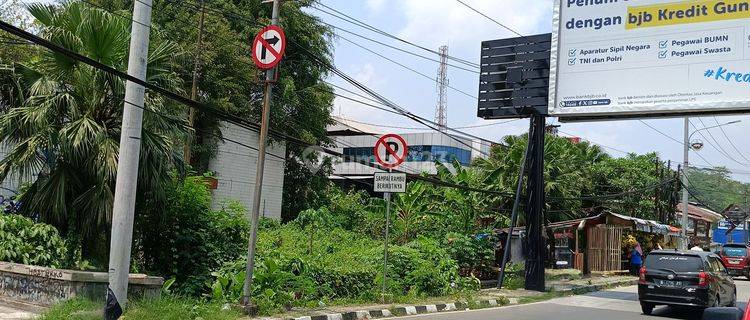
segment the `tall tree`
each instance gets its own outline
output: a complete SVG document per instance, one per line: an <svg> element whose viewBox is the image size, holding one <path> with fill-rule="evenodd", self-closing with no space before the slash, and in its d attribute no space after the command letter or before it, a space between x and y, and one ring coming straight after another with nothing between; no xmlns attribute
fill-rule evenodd
<svg viewBox="0 0 750 320"><path fill-rule="evenodd" d="M31 181L30 187L21 196L24 212L54 225L64 232L71 228L84 235L84 241L104 242L97 247L106 247L108 226L111 216L119 146L125 83L119 78L51 51L39 50L36 54L10 71L14 92L9 96L8 107L0 116L0 139L13 146L8 155L0 161L0 180L6 179L11 173L17 173ZM130 29L128 21L98 9L88 7L78 2L70 2L59 6L35 4L28 7L38 29L40 36L60 46L121 70L126 69ZM181 125L164 117L175 115L175 108L161 97L147 92L146 99L138 181L139 195L159 196L161 184L169 179L168 172L182 165L175 151L175 142L185 133ZM170 68L174 57L181 53L176 43L159 40L157 36L152 43L148 58L148 81L179 92L181 85L180 78Z"/></svg>
<svg viewBox="0 0 750 320"><path fill-rule="evenodd" d="M732 204L738 204L745 208L750 207L750 184L741 182L736 180L731 177L731 173L728 169L721 167L704 169L696 168L688 168L689 188L692 201L704 204L713 210L722 210Z"/></svg>
<svg viewBox="0 0 750 320"><path fill-rule="evenodd" d="M548 219L555 221L578 217L582 214L583 202L575 199L583 195L588 195L595 191L591 184L591 172L593 165L610 157L598 147L585 142L574 143L565 138L547 135L545 142L545 161L544 168L545 190L547 198L547 205ZM500 190L507 192L514 192L518 177L519 166L527 144L528 134L519 136L506 136L501 144L492 148L489 159L477 159L475 165L486 170L500 170L500 174L491 182ZM503 208L512 208L512 198L504 198L500 203Z"/></svg>

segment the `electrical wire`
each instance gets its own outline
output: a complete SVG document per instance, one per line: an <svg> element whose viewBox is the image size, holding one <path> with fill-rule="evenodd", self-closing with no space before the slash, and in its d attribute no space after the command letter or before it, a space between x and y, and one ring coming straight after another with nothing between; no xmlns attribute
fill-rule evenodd
<svg viewBox="0 0 750 320"><path fill-rule="evenodd" d="M744 163L738 161L726 152L721 144L714 138L712 133L708 130L699 131L699 130L691 121L690 124L697 133L707 141L706 143L713 146L721 155L727 159L736 163L742 166L748 166L748 164ZM703 131L706 131L714 142L715 145L711 143L709 139L704 135ZM698 118L704 128L708 128L702 120L702 119Z"/></svg>
<svg viewBox="0 0 750 320"><path fill-rule="evenodd" d="M57 45L0 20L0 29L56 52L105 72L115 75L119 78L133 82L177 102L214 115L223 120L246 128L255 131L259 131L259 125L184 97L160 87L144 81L106 65ZM458 185L437 179L406 173L411 178L428 182L440 186L457 188L468 191L473 191L510 197L515 196L508 193ZM346 157L338 152L308 143L302 140L274 130L269 130L270 134L284 139L288 142L310 147L318 147L326 153L342 157ZM626 192L609 195L590 196L575 198L558 198L562 200L592 200L616 197L637 192L639 190L633 190ZM390 103L392 108L406 115L414 116L414 115L392 103L376 93L371 93L376 98L384 102ZM372 91L355 81L354 84L369 93ZM369 167L380 168L380 166L372 163L368 163ZM331 66L333 70L338 70Z"/></svg>
<svg viewBox="0 0 750 320"><path fill-rule="evenodd" d="M305 49L303 45L297 47L312 60L316 62L321 66L328 69L333 73L342 78L356 87L379 101L400 114L412 120L428 127L436 131L441 132L437 123L416 115L404 109L373 91L356 80L349 76L327 61ZM222 11L217 9L207 7L207 11L216 13L218 11L220 16L225 17L229 16L236 19L254 24L258 24L254 20L235 13ZM485 142L489 144L494 144L494 142L450 127L441 127L446 130L458 133L458 134ZM451 134L442 132L452 139L471 148L473 147L465 142ZM182 1L183 4L192 4L188 1ZM294 43L293 39L288 41ZM485 151L481 153L488 155Z"/></svg>
<svg viewBox="0 0 750 320"><path fill-rule="evenodd" d="M660 130L659 130L648 123L642 120L639 120L640 122L661 135L683 146L684 146L684 143L677 139L672 137L665 133ZM710 166L714 166L711 162L707 160L704 156L699 153L693 153L697 156Z"/></svg>
<svg viewBox="0 0 750 320"><path fill-rule="evenodd" d="M370 31L398 41L408 45L412 46L439 56L443 54L439 52L425 47L401 38L377 28L351 16L327 5L319 1L312 6L313 9L323 12L318 6L319 5L337 14L335 15L328 12L324 12L349 23ZM449 59L472 67L479 68L479 64L474 62L448 55L447 58Z"/></svg>
<svg viewBox="0 0 750 320"><path fill-rule="evenodd" d="M722 133L725 138L730 144L736 152L738 154L746 161L750 163L750 159L744 155L745 154L741 151L739 149L729 137L726 132L723 126L719 122L715 115L713 118L717 125L720 129Z"/></svg>
<svg viewBox="0 0 750 320"><path fill-rule="evenodd" d="M461 0L456 0L456 1L475 12L493 22L503 28L521 37L525 37L524 35L518 32L502 23L487 15L469 5Z"/></svg>
<svg viewBox="0 0 750 320"><path fill-rule="evenodd" d="M377 56L383 59L399 66L405 69L423 77L429 80L434 81L435 79L430 76L425 74L406 65L392 59L384 55L355 42L343 37L339 36L342 39L356 46ZM464 91L449 85L447 87L468 97L474 99L478 99L477 97Z"/></svg>

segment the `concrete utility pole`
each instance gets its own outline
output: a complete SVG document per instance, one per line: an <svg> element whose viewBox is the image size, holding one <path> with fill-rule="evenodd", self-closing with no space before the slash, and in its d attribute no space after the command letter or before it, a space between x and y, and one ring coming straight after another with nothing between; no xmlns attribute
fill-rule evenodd
<svg viewBox="0 0 750 320"><path fill-rule="evenodd" d="M197 84L201 61L202 49L202 43L204 31L204 24L205 14L204 1L200 0L201 12L199 22L199 31L196 48L193 74L191 92L191 100L197 101ZM190 136L187 140L184 149L184 156L185 164L189 165L191 161L191 145L195 136ZM193 129L195 118L195 108L191 107L189 109L188 123L190 128Z"/></svg>
<svg viewBox="0 0 750 320"><path fill-rule="evenodd" d="M689 249L687 234L688 220L689 198L689 193L688 189L689 185L689 181L687 176L689 161L689 151L691 147L691 139L693 135L701 131L712 129L741 122L741 120L736 120L712 126L704 127L696 130L691 133L689 131L690 122L688 117L685 117L684 128L683 164L682 169L681 179L683 186L682 201L683 209L681 222L682 228L682 249Z"/></svg>
<svg viewBox="0 0 750 320"><path fill-rule="evenodd" d="M689 117L684 117L684 135L683 158L683 162L681 179L683 184L682 197L682 209L681 230L682 236L681 247L685 250L689 249L687 232L688 224L688 219L689 199L687 173L688 169L690 141L689 126L690 124Z"/></svg>
<svg viewBox="0 0 750 320"><path fill-rule="evenodd" d="M250 302L256 245L258 224L260 213L260 205L262 194L262 188L264 172L264 166L269 123L272 86L276 76L276 68L266 71L265 91L263 103L261 128L259 139L258 158L251 221L251 232L248 245L246 272L246 276L243 287L243 294L241 303L248 309ZM273 0L272 19L271 25L277 25L278 23L280 0Z"/></svg>
<svg viewBox="0 0 750 320"><path fill-rule="evenodd" d="M112 216L112 224L109 266L109 286L113 292L119 304L124 308L127 303L127 293L134 217L140 149L145 88L135 83L128 81L126 86L120 142L119 157ZM147 63L151 20L152 0L138 0L134 4L128 67L128 74L141 80L146 81Z"/></svg>

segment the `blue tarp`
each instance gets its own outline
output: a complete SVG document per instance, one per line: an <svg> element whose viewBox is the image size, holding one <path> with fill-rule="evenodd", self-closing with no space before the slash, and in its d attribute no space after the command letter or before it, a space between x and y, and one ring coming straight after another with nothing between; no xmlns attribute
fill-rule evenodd
<svg viewBox="0 0 750 320"><path fill-rule="evenodd" d="M721 220L713 230L713 237L712 241L716 243L724 244L729 243L747 243L748 239L748 235L747 230L745 230L743 226L739 226L735 229L728 235L726 233L729 228L731 224L724 220ZM732 241L727 241L732 238Z"/></svg>

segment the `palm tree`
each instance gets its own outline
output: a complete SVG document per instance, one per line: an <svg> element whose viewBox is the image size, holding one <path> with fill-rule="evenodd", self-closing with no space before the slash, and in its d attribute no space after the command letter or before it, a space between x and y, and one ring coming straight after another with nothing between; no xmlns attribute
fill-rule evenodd
<svg viewBox="0 0 750 320"><path fill-rule="evenodd" d="M125 83L113 75L52 52L40 49L33 57L16 65L12 74L14 90L12 96L5 96L5 105L0 113L0 139L12 148L5 159L0 160L0 182L13 173L19 174L31 183L22 195L23 211L57 227L64 231L74 227L86 237L100 231L97 236L105 235L111 216L117 165ZM69 2L58 6L35 4L27 7L34 19L40 36L58 45L120 70L127 70L130 21L102 10L94 9L77 2ZM164 98L147 92L146 97L138 182L139 198L146 196L159 196L161 184L169 179L169 172L181 166L178 139L185 136L183 124L164 117L177 114L177 108ZM148 81L173 91L178 91L181 83L176 73L169 70L174 56L180 52L174 43L153 39L148 58Z"/></svg>
<svg viewBox="0 0 750 320"><path fill-rule="evenodd" d="M547 207L549 221L558 221L578 217L581 213L576 211L582 207L582 200L565 200L591 194L597 191L593 185L593 176L592 172L594 165L610 157L598 146L589 144L588 142L574 143L565 138L548 135L545 141L545 160L544 169L545 193L548 198ZM519 166L527 143L527 134L518 136L506 136L501 145L492 148L490 157L486 159L479 159L475 162L475 166L488 170L501 170L501 173L495 181L488 182L496 184L499 189L505 186L506 191L513 192L506 186L513 186L517 183ZM506 197L504 205L508 209L512 204L512 199ZM553 198L559 198L553 202L549 200Z"/></svg>

